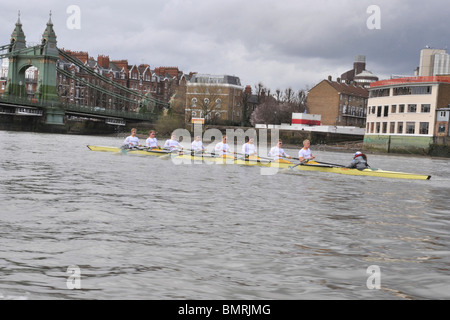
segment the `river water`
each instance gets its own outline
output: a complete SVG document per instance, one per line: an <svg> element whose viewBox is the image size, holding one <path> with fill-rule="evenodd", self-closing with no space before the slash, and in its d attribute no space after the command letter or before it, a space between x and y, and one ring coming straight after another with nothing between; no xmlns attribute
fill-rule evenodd
<svg viewBox="0 0 450 320"><path fill-rule="evenodd" d="M415 181L284 170L275 175L260 175L260 168L232 165L175 165L171 160L148 156L126 155L90 151L85 145L119 146L122 138L0 132L0 299L244 299L290 300L295 299L450 299L450 160L386 155L370 155L370 165L388 170L430 174L431 181ZM315 150L316 155L321 161L346 164L353 154ZM294 156L296 150L287 150Z"/></svg>

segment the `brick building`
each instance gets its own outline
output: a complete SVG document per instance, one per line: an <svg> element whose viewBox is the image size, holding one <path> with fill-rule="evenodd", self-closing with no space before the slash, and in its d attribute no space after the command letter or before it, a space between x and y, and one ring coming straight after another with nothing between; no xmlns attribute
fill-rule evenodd
<svg viewBox="0 0 450 320"><path fill-rule="evenodd" d="M380 79L372 73L366 69L366 57L363 55L357 55L354 60L353 69L350 70L342 74L340 78L342 82L350 83L353 82L359 85L367 88L370 87L370 83L374 82Z"/></svg>
<svg viewBox="0 0 450 320"><path fill-rule="evenodd" d="M135 92L136 95L124 92L101 80L60 56L58 63L58 67L70 72L77 77L94 85L121 96L127 97L128 101L122 101L116 97L103 93L80 82L72 80L60 72L58 74L58 94L64 102L94 107L131 111L137 111L138 103L132 103L130 100L138 101L140 95L150 94L154 98L168 103L179 84L183 74L177 67L162 67L152 70L149 64L134 65L130 65L126 59L120 60L111 60L109 56L103 55L99 55L96 60L86 52L81 52L64 50L64 52L77 59L91 70L98 74Z"/></svg>
<svg viewBox="0 0 450 320"><path fill-rule="evenodd" d="M189 121L193 118L204 118L207 123L219 123L240 124L243 116L242 107L242 97L244 90L238 77L226 75L220 75L198 74L191 74L191 76L186 87L186 120Z"/></svg>
<svg viewBox="0 0 450 320"><path fill-rule="evenodd" d="M332 81L331 75L327 80L323 80L309 91L307 106L308 113L313 114L320 114L322 117L322 124L334 126L349 126L364 127L366 122L367 103L369 92L366 88L356 84L343 82L338 78L337 81Z"/></svg>

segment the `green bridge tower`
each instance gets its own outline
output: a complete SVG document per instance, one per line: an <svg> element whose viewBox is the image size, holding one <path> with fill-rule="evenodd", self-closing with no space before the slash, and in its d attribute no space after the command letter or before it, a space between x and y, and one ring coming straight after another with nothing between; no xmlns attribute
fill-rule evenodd
<svg viewBox="0 0 450 320"><path fill-rule="evenodd" d="M27 47L25 36L20 19L20 11L19 17L11 37L9 52L8 56L9 60L9 68L7 86L4 94L26 98L27 94L25 83L25 73L28 68L34 66L39 70L36 94L36 98L40 101L56 106L58 105L57 82L57 63L59 56L57 45L57 38L53 28L53 24L51 18L51 13L45 30L42 36L41 44L33 47ZM46 122L49 124L63 124L64 111L56 107L48 109L46 113L47 117Z"/></svg>

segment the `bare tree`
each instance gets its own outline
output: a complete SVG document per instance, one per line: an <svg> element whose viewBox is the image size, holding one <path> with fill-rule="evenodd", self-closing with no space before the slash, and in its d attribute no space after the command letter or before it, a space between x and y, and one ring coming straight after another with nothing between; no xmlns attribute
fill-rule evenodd
<svg viewBox="0 0 450 320"><path fill-rule="evenodd" d="M272 97L267 97L264 102L260 103L256 110L252 113L251 118L251 123L253 126L257 124L277 124L278 120L279 102Z"/></svg>
<svg viewBox="0 0 450 320"><path fill-rule="evenodd" d="M195 90L196 90L191 99L188 103L190 103L190 109L201 117L205 118L205 123L209 123L213 122L217 118L215 114L221 111L222 103L220 94L221 90L219 86L205 83L205 84L196 85Z"/></svg>
<svg viewBox="0 0 450 320"><path fill-rule="evenodd" d="M260 124L271 124L278 125L282 123L291 123L292 119L292 113L302 113L306 110L307 96L305 91L301 90L296 93L290 88L283 91L277 89L276 93L273 97L269 95L264 98L251 116L251 125Z"/></svg>

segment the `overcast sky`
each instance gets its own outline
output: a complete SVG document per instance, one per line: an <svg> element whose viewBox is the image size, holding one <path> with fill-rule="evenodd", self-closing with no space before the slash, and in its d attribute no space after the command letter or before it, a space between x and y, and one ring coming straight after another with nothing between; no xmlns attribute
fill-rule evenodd
<svg viewBox="0 0 450 320"><path fill-rule="evenodd" d="M295 90L310 88L330 75L334 78L351 69L355 55L366 55L367 69L383 79L396 75L413 75L414 70L419 64L420 50L426 46L447 49L450 41L450 8L448 0L277 0L147 0L71 1L51 0L31 1L19 0L11 1L1 0L0 31L1 44L8 44L19 12L28 44L40 42L51 10L59 47L77 51L86 51L95 58L100 54L109 55L111 59L128 59L129 64L147 63L153 68L161 66L176 66L185 73L193 72L234 75L240 77L242 84L254 86L260 82L272 90L291 88ZM76 5L80 10L79 29L74 11L67 12L70 5ZM367 11L373 4L380 9L379 20L376 11Z"/></svg>

